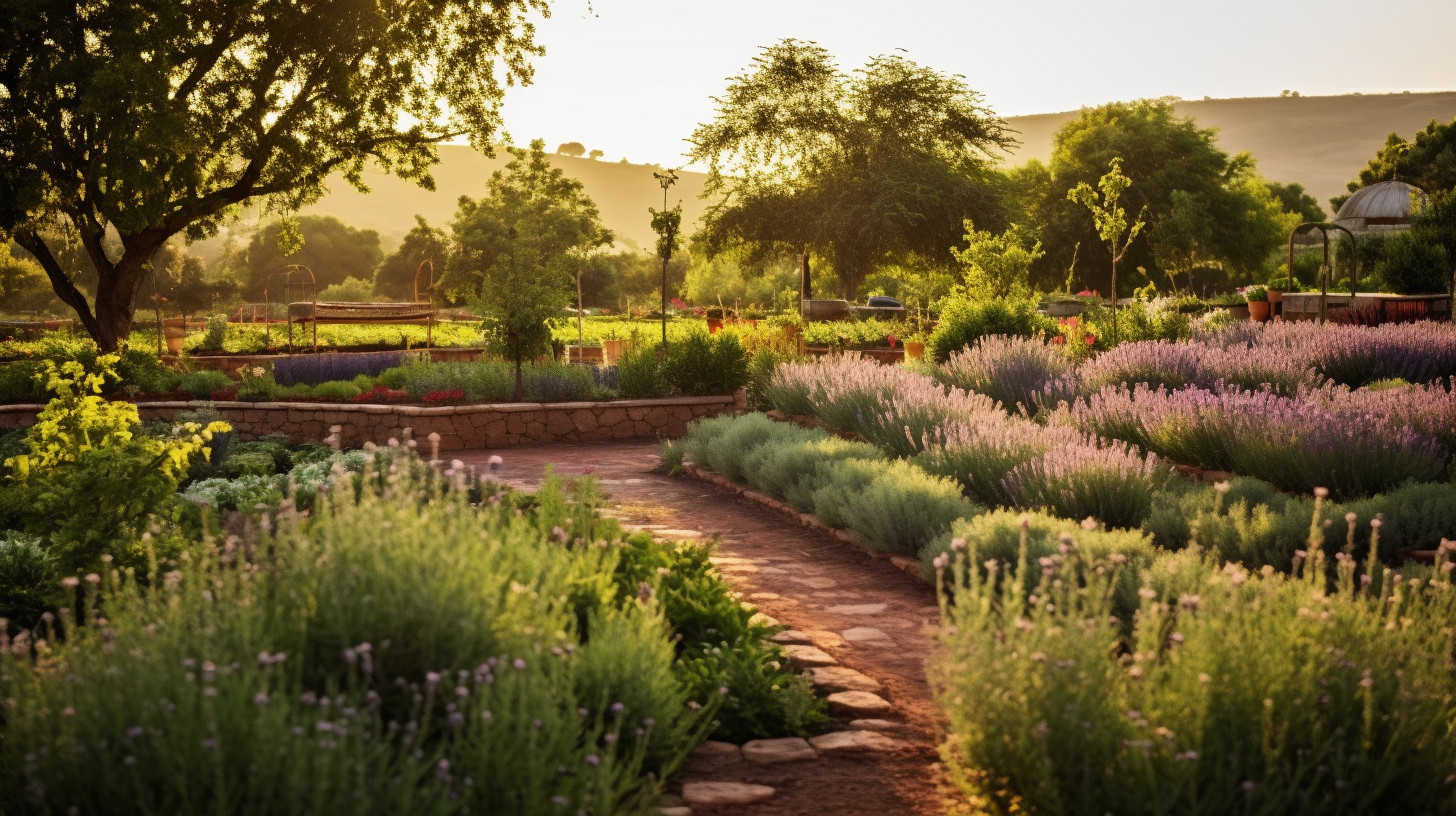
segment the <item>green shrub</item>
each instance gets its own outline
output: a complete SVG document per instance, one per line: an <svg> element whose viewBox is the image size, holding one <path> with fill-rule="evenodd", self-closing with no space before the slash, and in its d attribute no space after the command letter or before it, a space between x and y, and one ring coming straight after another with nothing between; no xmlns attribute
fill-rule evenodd
<svg viewBox="0 0 1456 816"><path fill-rule="evenodd" d="M114 368L118 377L118 386L120 390L134 389L141 394L168 394L175 390L182 377L181 373L163 363L154 352L132 349L121 351ZM93 365L82 360L83 365Z"/></svg>
<svg viewBox="0 0 1456 816"><path fill-rule="evenodd" d="M1412 230L1392 234L1385 238L1379 249L1379 258L1372 269L1373 277L1383 282L1389 291L1399 294L1421 294L1445 292L1451 282L1451 268L1445 248L1440 242Z"/></svg>
<svg viewBox="0 0 1456 816"><path fill-rule="evenodd" d="M1456 772L1456 683L1449 666L1456 640L1456 594L1446 572L1391 592L1392 583L1377 570L1366 587L1354 561L1344 561L1331 584L1321 555L1295 579L1204 562L1199 551L1162 555L1149 571L1162 586L1145 587L1130 629L1113 612L1110 595L1125 570L1112 562L1069 562L1052 555L1031 597L975 567L983 555L973 551L957 559L949 582L955 601L947 604L931 681L949 723L944 754L955 759L949 776L964 792L1000 812L1158 814L1175 813L1364 814L1452 812L1456 793L1449 781Z"/></svg>
<svg viewBox="0 0 1456 816"><path fill-rule="evenodd" d="M822 431L802 429L797 435L781 438L773 445L764 445L744 456L741 466L746 482L759 491L787 502L802 512L814 512L813 494L828 480L833 463L850 459L882 462L886 455L875 446L831 436Z"/></svg>
<svg viewBox="0 0 1456 816"><path fill-rule="evenodd" d="M805 679L792 673L780 647L766 640L772 630L753 621L753 613L736 599L731 587L710 566L710 549L691 543L663 544L640 532L624 540L614 579L621 600L648 587L676 634L677 673L687 685L691 699L722 698L713 737L738 742L751 739L804 734L807 728L822 720L823 705ZM727 687L729 693L721 696L718 689Z"/></svg>
<svg viewBox="0 0 1456 816"><path fill-rule="evenodd" d="M222 351L226 343L228 331L228 317L224 314L216 314L209 317L206 325L206 329L199 343L199 349L213 351Z"/></svg>
<svg viewBox="0 0 1456 816"><path fill-rule="evenodd" d="M202 370L188 373L182 376L177 385L177 389L186 394L193 399L200 400L209 399L214 392L234 387L235 382L223 372L217 371Z"/></svg>
<svg viewBox="0 0 1456 816"><path fill-rule="evenodd" d="M1033 300L1006 301L1002 300L982 301L955 299L943 306L937 327L927 341L927 352L935 363L944 363L952 353L971 345L980 338L992 335L1002 335L1014 337L1031 337L1054 334L1057 329L1056 321L1036 312L1037 303Z"/></svg>
<svg viewBox="0 0 1456 816"><path fill-rule="evenodd" d="M311 392L315 398L339 402L348 402L362 393L353 382L343 381L331 381L314 385Z"/></svg>
<svg viewBox="0 0 1456 816"><path fill-rule="evenodd" d="M0 403L26 403L39 402L45 398L44 384L38 377L43 371L43 362L26 360L0 364Z"/></svg>
<svg viewBox="0 0 1456 816"><path fill-rule="evenodd" d="M17 628L33 628L38 624L42 616L57 600L58 576L54 562L39 538L14 531L0 533L0 618L8 621Z"/></svg>
<svg viewBox="0 0 1456 816"><path fill-rule="evenodd" d="M623 355L618 361L618 390L622 397L632 399L665 397L670 391L663 372L663 360L658 356L659 347L645 345Z"/></svg>
<svg viewBox="0 0 1456 816"><path fill-rule="evenodd" d="M688 460L734 481L743 482L745 477L743 466L745 457L761 446L785 443L795 438L800 428L773 421L760 412L739 416L720 416L697 421L683 443Z"/></svg>
<svg viewBox="0 0 1456 816"><path fill-rule="evenodd" d="M237 475L230 478L214 478L201 480L193 483L179 494L182 498L199 505L205 504L220 512L241 511L249 512L255 510L258 505L273 506L284 498L284 477L275 475L254 473ZM242 458L256 458L259 454L243 454Z"/></svg>
<svg viewBox="0 0 1456 816"><path fill-rule="evenodd" d="M222 472L231 478L247 475L262 476L270 476L276 473L276 462L274 457L266 452L230 452L222 466Z"/></svg>
<svg viewBox="0 0 1456 816"><path fill-rule="evenodd" d="M903 460L880 461L860 459L845 459L827 467L823 485L813 493L815 512L821 520L850 530L867 545L881 551L913 556L947 530L957 520L974 516L983 510L967 500L952 480L934 476Z"/></svg>

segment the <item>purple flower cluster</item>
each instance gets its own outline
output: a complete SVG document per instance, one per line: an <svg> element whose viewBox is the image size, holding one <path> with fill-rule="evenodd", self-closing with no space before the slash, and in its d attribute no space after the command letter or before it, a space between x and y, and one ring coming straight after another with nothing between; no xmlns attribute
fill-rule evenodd
<svg viewBox="0 0 1456 816"><path fill-rule="evenodd" d="M1414 323L1373 326L1353 326L1299 322L1270 324L1249 347L1252 352L1261 356L1285 357L1336 383L1357 387L1382 379L1400 378L1413 383L1425 383L1456 376L1456 324L1423 321Z"/></svg>
<svg viewBox="0 0 1456 816"><path fill-rule="evenodd" d="M1076 395L1076 379L1067 377L1073 370L1073 361L1063 350L1037 339L996 335L979 338L974 344L952 354L935 372L935 377L943 384L988 396L1009 412L1035 413L1041 407L1051 407Z"/></svg>
<svg viewBox="0 0 1456 816"><path fill-rule="evenodd" d="M1290 355L1252 353L1247 346L1148 341L1123 344L1098 356L1076 371L1084 393L1090 394L1108 386L1142 384L1174 390L1191 387L1217 391L1227 387L1245 390L1270 390L1278 394L1293 395L1302 388L1315 387L1324 381L1305 362Z"/></svg>
<svg viewBox="0 0 1456 816"><path fill-rule="evenodd" d="M1440 477L1449 452L1438 440L1403 423L1399 418L1365 411L1338 410L1317 400L1285 397L1266 391L1181 389L1172 391L1140 385L1105 388L1061 414L1077 428L1103 437L1121 439L1179 462L1261 478L1283 489L1305 493L1318 486L1328 487L1337 498L1371 495L1410 480L1428 481Z"/></svg>

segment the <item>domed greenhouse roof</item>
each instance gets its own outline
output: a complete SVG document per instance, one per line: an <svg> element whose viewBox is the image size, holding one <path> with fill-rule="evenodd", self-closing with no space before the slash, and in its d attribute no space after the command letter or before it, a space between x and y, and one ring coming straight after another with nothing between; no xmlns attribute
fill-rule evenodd
<svg viewBox="0 0 1456 816"><path fill-rule="evenodd" d="M1355 230L1382 227L1386 228L1408 226L1411 222L1413 202L1418 197L1423 200L1426 194L1418 188L1398 180L1388 180L1364 187L1356 191L1340 208L1333 223Z"/></svg>

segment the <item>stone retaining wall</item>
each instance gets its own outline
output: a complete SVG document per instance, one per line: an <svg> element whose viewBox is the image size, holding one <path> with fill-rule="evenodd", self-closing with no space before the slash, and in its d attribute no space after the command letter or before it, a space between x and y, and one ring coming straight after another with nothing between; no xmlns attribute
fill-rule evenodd
<svg viewBox="0 0 1456 816"><path fill-rule="evenodd" d="M415 438L423 441L431 433L439 433L441 451L480 448L501 448L533 443L594 441L681 436L692 419L742 410L746 405L743 391L733 396L689 397L602 402L524 403L435 407L363 404L214 402L214 406L244 439L280 432L297 441L319 441L328 435L331 425L341 426L344 447L360 447L365 440L384 445L390 437L399 438L405 428L411 428ZM32 425L41 405L0 405L0 430ZM193 406L185 402L139 403L142 420L171 420Z"/></svg>

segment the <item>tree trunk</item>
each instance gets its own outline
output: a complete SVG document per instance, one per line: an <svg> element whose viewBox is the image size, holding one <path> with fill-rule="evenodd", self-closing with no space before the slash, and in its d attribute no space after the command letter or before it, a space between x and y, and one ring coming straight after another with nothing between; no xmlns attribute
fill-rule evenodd
<svg viewBox="0 0 1456 816"><path fill-rule="evenodd" d="M523 356L519 349L515 355L515 383L513 395L513 401L520 402L523 398L523 374L522 370L523 362Z"/></svg>

